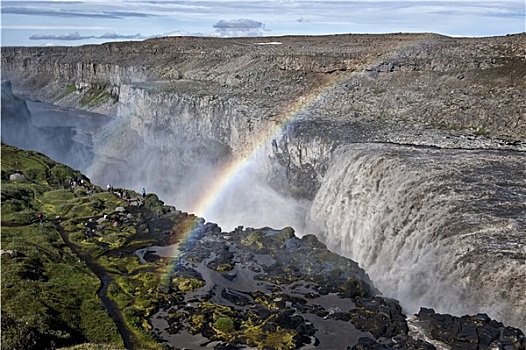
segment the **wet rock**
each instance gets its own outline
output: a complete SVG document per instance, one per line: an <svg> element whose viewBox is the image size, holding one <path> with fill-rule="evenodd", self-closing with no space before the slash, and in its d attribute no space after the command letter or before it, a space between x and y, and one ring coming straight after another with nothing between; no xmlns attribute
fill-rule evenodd
<svg viewBox="0 0 526 350"><path fill-rule="evenodd" d="M251 303L251 299L246 296L227 289L224 289L221 293L221 297L225 299L236 305L241 306L245 306L250 304Z"/></svg>
<svg viewBox="0 0 526 350"><path fill-rule="evenodd" d="M225 273L221 275L227 280L232 282L233 281L237 278L237 274L233 273Z"/></svg>
<svg viewBox="0 0 526 350"><path fill-rule="evenodd" d="M213 349L216 350L240 350L246 348L243 346L233 344L221 343L220 344L216 344Z"/></svg>
<svg viewBox="0 0 526 350"><path fill-rule="evenodd" d="M465 316L459 317L435 313L432 309L421 308L417 316L423 322L426 333L432 338L452 346L453 349L503 349L505 348L517 350L526 348L526 338L521 330L511 327L504 327L502 323L494 321L485 314L478 314L474 316Z"/></svg>
<svg viewBox="0 0 526 350"><path fill-rule="evenodd" d="M366 337L363 337L359 338L358 343L351 348L353 350L380 350L389 349L389 347L376 341L376 340Z"/></svg>
<svg viewBox="0 0 526 350"><path fill-rule="evenodd" d="M371 299L367 298L359 299L355 301L355 308L349 311L351 322L359 329L368 331L377 339L381 337L393 337L399 334L407 334L409 329L405 317L401 312L401 308L397 302L392 300L387 301L379 296Z"/></svg>
<svg viewBox="0 0 526 350"><path fill-rule="evenodd" d="M161 285L158 287L158 291L161 293L165 294L169 294L170 290L170 287L169 286Z"/></svg>
<svg viewBox="0 0 526 350"><path fill-rule="evenodd" d="M270 309L269 311L266 307L260 306L254 310L258 316L259 317L262 319L268 319L271 314Z"/></svg>

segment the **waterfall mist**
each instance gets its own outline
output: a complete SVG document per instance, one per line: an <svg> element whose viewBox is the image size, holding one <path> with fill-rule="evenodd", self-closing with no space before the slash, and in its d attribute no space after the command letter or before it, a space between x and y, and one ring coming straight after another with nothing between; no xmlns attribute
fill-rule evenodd
<svg viewBox="0 0 526 350"><path fill-rule="evenodd" d="M2 83L2 141L23 149L36 150L58 161L80 170L85 171L93 161L93 148L92 137L102 129L110 120L107 116L69 108L59 107L47 103L32 101L26 101L12 94L10 83Z"/></svg>
<svg viewBox="0 0 526 350"><path fill-rule="evenodd" d="M88 175L92 181L102 186L106 184L133 189L138 192L144 187L147 191L156 193L166 204L173 205L179 210L188 211L203 197L209 195L210 185L221 173L220 169L235 157L228 148L213 140L193 139L183 134L178 134L164 130L151 130L151 134L140 135L128 126L127 122L120 118L115 118L94 140L96 157L87 170ZM236 173L234 178L228 180L219 197L211 196L210 203L206 203L206 221L218 223L226 232L238 226L279 228L290 226L297 231L303 229L306 212L306 204L277 191L268 184L257 163L254 162L243 167L243 171Z"/></svg>
<svg viewBox="0 0 526 350"><path fill-rule="evenodd" d="M386 295L398 299L408 312L417 312L420 306L433 308L438 311L460 315L483 312L511 324L524 327L526 304L524 294L525 282L509 283L509 276L526 276L526 267L520 259L525 223L526 191L524 185L524 158L488 152L434 150L407 147L365 144L346 147L336 155L310 210L307 227L317 227L319 236L331 249L356 261L368 272L377 287Z"/></svg>
<svg viewBox="0 0 526 350"><path fill-rule="evenodd" d="M116 188L127 188L140 192L143 187L150 193L156 193L166 204L173 205L179 210L187 211L195 206L195 202L209 192L209 184L220 175L220 168L234 156L228 147L210 139L194 139L185 135L153 127L140 134L131 126L128 120L40 102L25 101L3 90L2 139L11 144L26 149L33 149L85 173L93 183L103 188L109 183ZM255 162L252 166L248 165L232 179L221 193L221 198L211 198L211 203L204 203L207 207L206 220L217 223L227 232L238 226L282 228L289 225L299 232L303 229L306 209L306 204L273 189L268 183Z"/></svg>

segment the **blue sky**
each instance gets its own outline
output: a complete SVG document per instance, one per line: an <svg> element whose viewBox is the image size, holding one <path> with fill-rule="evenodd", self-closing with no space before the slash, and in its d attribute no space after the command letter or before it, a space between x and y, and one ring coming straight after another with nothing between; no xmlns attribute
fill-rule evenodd
<svg viewBox="0 0 526 350"><path fill-rule="evenodd" d="M302 0L202 0L198 1L154 0L89 0L71 1L53 0L43 1L10 0L1 2L2 46L22 45L27 46L65 45L71 46L112 41L137 40L153 37L175 35L187 35L225 37L248 36L312 35L350 33L432 32L452 36L493 36L525 32L525 0L369 0L347 1L338 0L326 1Z"/></svg>

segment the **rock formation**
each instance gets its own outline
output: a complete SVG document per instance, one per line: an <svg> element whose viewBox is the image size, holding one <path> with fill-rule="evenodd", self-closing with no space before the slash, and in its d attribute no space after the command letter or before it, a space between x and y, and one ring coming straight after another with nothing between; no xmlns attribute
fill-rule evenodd
<svg viewBox="0 0 526 350"><path fill-rule="evenodd" d="M12 87L10 81L2 81L1 89L2 95L1 113L2 117L1 122L2 138L2 142L8 143L22 147L29 147L31 144L30 140L37 134L34 127L31 123L31 115L23 99L14 95L12 91Z"/></svg>
<svg viewBox="0 0 526 350"><path fill-rule="evenodd" d="M423 306L433 306L440 312L484 312L520 327L525 327L525 257L524 188L524 152L526 148L526 87L525 34L483 38L452 38L431 34L394 34L386 35L339 35L335 36L225 39L172 37L135 42L64 48L2 47L2 76L12 80L14 92L57 104L104 113L115 117L112 125L94 138L98 162L91 168L90 177L97 183L120 183L132 187L141 182L167 198L180 188L193 188L186 181L204 173L227 160L250 158L258 151L254 167L275 189L311 204L308 230L296 234L314 233L332 249L354 259L371 274L373 281L392 281L394 273L402 273L414 282L428 265L445 291L441 302L425 290L411 289L406 295L417 295ZM446 305L449 299L466 301L464 306ZM458 278L456 288L449 288L449 277ZM414 263L412 269L401 263L403 258ZM176 182L158 184L171 176ZM280 45L259 45L268 40ZM384 256L397 251L401 256ZM190 203L182 201L178 206L184 207ZM341 188L334 186L341 179Z"/></svg>

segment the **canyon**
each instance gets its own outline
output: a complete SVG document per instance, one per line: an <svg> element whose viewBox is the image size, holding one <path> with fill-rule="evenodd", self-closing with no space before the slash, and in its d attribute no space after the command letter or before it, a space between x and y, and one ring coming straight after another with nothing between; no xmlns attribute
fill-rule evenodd
<svg viewBox="0 0 526 350"><path fill-rule="evenodd" d="M298 236L314 235L332 251L357 261L384 295L398 299L406 312L415 313L421 306L456 315L484 313L511 326L526 329L526 103L526 34L484 38L454 38L431 34L401 34L223 39L176 37L78 47L2 47L2 78L10 81L15 96L106 116L111 120L89 135L92 140L86 144L94 158L87 164L79 164L94 183L138 189L145 187L176 207L197 214L230 230L238 226L293 226ZM216 179L223 179L223 167L236 169L216 194L218 199L204 206L195 206L196 198L206 197ZM2 117L21 113L3 111Z"/></svg>

